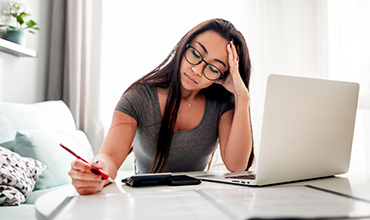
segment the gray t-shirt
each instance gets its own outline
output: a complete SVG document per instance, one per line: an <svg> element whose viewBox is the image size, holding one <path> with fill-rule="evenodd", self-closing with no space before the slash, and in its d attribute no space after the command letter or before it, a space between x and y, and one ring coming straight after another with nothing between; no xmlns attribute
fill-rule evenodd
<svg viewBox="0 0 370 220"><path fill-rule="evenodd" d="M228 102L222 102L206 98L205 111L201 122L195 127L191 129L183 131L175 131L173 137L170 149L169 160L163 172L176 172L201 171L205 169L212 153L217 145L218 137L218 127L221 115L226 112L235 108L234 98L232 95ZM159 132L162 118L160 110L156 87L147 85L144 85L130 90L123 94L115 109L127 114L137 121L137 129L133 145L134 154L136 159L137 166L140 173L149 173L151 167L155 156L157 144L157 139Z"/></svg>

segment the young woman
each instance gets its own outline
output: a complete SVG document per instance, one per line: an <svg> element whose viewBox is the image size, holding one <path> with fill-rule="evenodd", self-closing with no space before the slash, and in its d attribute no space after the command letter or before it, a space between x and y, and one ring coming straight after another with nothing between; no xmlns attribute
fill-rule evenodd
<svg viewBox="0 0 370 220"><path fill-rule="evenodd" d="M247 46L244 37L230 22L222 19L212 19L199 24L188 32L178 43L167 58L155 69L131 85L122 96L116 107L111 126L100 151L93 159L92 166L99 168L106 172L113 178L117 176L117 171L131 150L134 152L139 173L172 172L201 171L205 169L215 148L219 142L221 157L226 167L230 172L244 171L251 166L253 158L253 144L249 110L249 103L250 99L248 89L251 65ZM72 179L72 183L79 194L88 194L99 192L106 182L91 172L92 167L79 160L74 160L69 174Z"/></svg>

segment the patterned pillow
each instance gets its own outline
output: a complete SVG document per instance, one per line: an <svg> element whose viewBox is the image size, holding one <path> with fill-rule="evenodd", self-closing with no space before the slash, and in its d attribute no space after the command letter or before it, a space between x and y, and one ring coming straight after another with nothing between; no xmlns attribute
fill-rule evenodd
<svg viewBox="0 0 370 220"><path fill-rule="evenodd" d="M0 205L5 206L9 206L18 205L25 202L26 200L25 196L17 189L11 186L1 185L0 186Z"/></svg>
<svg viewBox="0 0 370 220"><path fill-rule="evenodd" d="M39 161L31 158L22 157L18 154L11 151L5 148L0 147L0 205L18 205L24 202L28 195L34 188L35 184L39 177L47 167Z"/></svg>

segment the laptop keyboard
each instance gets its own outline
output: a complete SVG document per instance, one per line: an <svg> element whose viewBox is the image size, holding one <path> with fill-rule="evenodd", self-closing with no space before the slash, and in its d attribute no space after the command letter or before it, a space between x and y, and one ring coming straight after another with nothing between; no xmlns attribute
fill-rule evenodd
<svg viewBox="0 0 370 220"><path fill-rule="evenodd" d="M242 179L255 180L256 176L255 174L244 174L246 175L242 175L230 176L224 178L233 179Z"/></svg>

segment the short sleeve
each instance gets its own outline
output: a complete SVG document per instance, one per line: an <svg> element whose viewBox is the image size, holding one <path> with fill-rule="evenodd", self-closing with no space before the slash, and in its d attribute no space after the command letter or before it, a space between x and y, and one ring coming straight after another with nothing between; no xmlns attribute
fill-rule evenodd
<svg viewBox="0 0 370 220"><path fill-rule="evenodd" d="M233 95L232 94L226 103L224 108L222 112L221 111L221 115L230 110L236 109L235 108L235 99Z"/></svg>
<svg viewBox="0 0 370 220"><path fill-rule="evenodd" d="M138 93L138 89L137 88L126 91L125 94L124 92L117 104L115 109L127 114L137 121L138 121L139 114L137 110L138 109L138 105L137 101L140 100Z"/></svg>
<svg viewBox="0 0 370 220"><path fill-rule="evenodd" d="M145 124L149 124L153 123L153 115L160 115L157 110L158 106L156 87L151 86L147 85L141 85L137 87L129 90L124 93L117 104L115 109L127 114L133 118L137 122L138 126Z"/></svg>

